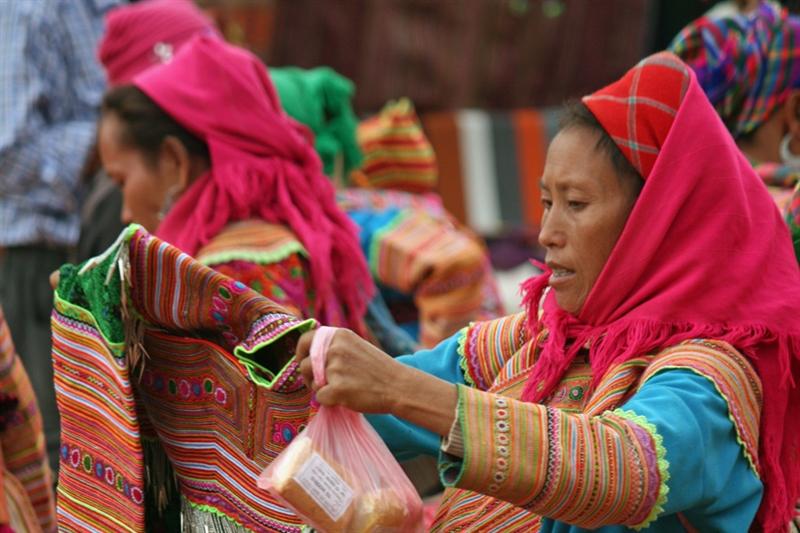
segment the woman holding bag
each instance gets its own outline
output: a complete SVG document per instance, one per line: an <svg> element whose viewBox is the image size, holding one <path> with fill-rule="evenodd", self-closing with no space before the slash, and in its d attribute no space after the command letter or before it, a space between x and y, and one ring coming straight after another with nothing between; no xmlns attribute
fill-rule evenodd
<svg viewBox="0 0 800 533"><path fill-rule="evenodd" d="M610 531L647 527L652 531L698 530L741 531L752 525L766 531L784 531L800 491L800 465L796 460L800 436L783 423L799 415L800 277L787 230L772 200L710 105L691 70L672 54L662 53L645 59L618 81L590 95L572 109L549 150L542 180L544 215L540 240L547 251L547 273L524 283L526 313L470 326L432 350L393 360L346 330L336 334L327 353L326 386L314 384L307 355L314 332L305 333L297 346L302 370L322 405L342 405L374 416L371 421L397 457L438 453L441 478L447 489L434 524L434 531L577 531L582 528Z"/></svg>

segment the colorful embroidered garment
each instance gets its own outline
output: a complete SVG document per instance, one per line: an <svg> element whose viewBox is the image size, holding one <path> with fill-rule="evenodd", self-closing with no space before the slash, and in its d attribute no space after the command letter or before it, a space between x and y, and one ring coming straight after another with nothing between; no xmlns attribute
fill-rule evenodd
<svg viewBox="0 0 800 533"><path fill-rule="evenodd" d="M297 333L312 327L313 321L300 321L240 283L210 270L174 248L134 226L123 234L122 242L82 272L76 266L63 266L53 314L53 352L57 394L62 420L62 472L58 488L58 518L61 531L144 531L146 515L158 516L158 507L168 501L170 472L174 472L182 502L184 523L190 527L250 531L300 531L298 518L255 487L257 475L295 435L308 417L310 393L302 384L291 360Z"/></svg>
<svg viewBox="0 0 800 533"><path fill-rule="evenodd" d="M0 419L0 467L2 471L2 486L0 496L0 524L11 525L15 531L54 531L56 526L55 511L55 500L52 488L52 477L46 454L42 422L34 393L26 372L15 350L3 312L0 307L0 402L4 407Z"/></svg>
<svg viewBox="0 0 800 533"><path fill-rule="evenodd" d="M231 224L198 251L196 258L199 262L235 280L239 281L278 304L296 317L314 318L313 291L309 275L308 255L304 247L286 227L255 220ZM342 315L330 317L334 325L344 326L347 322Z"/></svg>
<svg viewBox="0 0 800 533"><path fill-rule="evenodd" d="M616 365L593 387L593 371L584 352L576 357L551 395L540 405L519 401L530 371L540 356L542 336L531 340L524 313L469 327L433 350L399 359L404 363L460 385L458 410L463 458L441 453L440 468L447 489L434 525L433 531L552 532L576 532L588 529L617 533L641 526L657 532L677 531L688 525L698 530L735 531L753 519L762 496L758 457L759 423L762 396L760 382L748 361L724 342L693 340ZM407 458L416 453L437 454L440 442L436 436L393 417L371 417L371 421L396 455Z"/></svg>
<svg viewBox="0 0 800 533"><path fill-rule="evenodd" d="M322 171L320 160L309 141L307 128L289 118L280 106L279 98L262 62L253 54L210 37L200 35L182 47L170 62L150 69L136 76L132 82L163 110L208 145L211 167L184 191L159 226L156 234L192 256L232 222L255 219L288 227L308 252L310 277L315 294L313 315L327 325L337 316L345 316L349 328L362 332L362 317L375 290L366 263L358 247L357 230L336 204L333 186Z"/></svg>
<svg viewBox="0 0 800 533"><path fill-rule="evenodd" d="M273 67L269 69L270 77L278 93L282 106L288 115L311 129L314 134L314 146L322 161L324 170L327 175L333 177L337 174L336 163L337 158L341 158L341 171L344 177L362 164L361 150L356 139L357 119L352 108L352 99L356 88L352 82L328 67L322 67L306 70L295 67Z"/></svg>
<svg viewBox="0 0 800 533"><path fill-rule="evenodd" d="M752 132L772 116L773 111L784 103L790 90L800 87L800 18L788 14L787 10L774 2L761 1L757 9L751 13L716 18L703 17L691 23L676 36L669 49L690 65L697 75L697 80L720 115L729 131L737 138Z"/></svg>
<svg viewBox="0 0 800 533"><path fill-rule="evenodd" d="M786 429L784 419L800 415L800 390L794 383L800 374L800 274L782 217L747 160L743 157L698 84L692 71L673 55L665 52L645 59L616 82L582 100L645 181L623 231L578 315L574 316L560 310L553 294L544 294L550 273L527 281L525 303L532 328L550 331L542 350L541 363L533 367L523 399L537 402L548 396L578 351L588 344L595 381L616 364L694 338L711 338L727 342L748 357L765 386L759 457L766 493L757 524L770 531L787 524L800 489L800 464L792 459L800 448L800 434ZM535 310L543 297L545 313L537 321ZM729 268L734 257L737 268Z"/></svg>
<svg viewBox="0 0 800 533"><path fill-rule="evenodd" d="M376 205L348 211L348 215L360 228L361 246L368 260L374 279L379 286L396 321L418 339L422 346L433 346L473 321L492 319L504 314L485 247L475 235L452 221L446 215L435 217L426 209L410 205L404 208L389 207L381 208ZM367 195L382 193L363 190L362 199Z"/></svg>

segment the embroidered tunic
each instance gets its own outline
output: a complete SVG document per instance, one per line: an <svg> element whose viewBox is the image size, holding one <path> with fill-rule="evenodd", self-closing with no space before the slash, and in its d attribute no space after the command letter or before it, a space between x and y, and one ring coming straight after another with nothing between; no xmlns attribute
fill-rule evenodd
<svg viewBox="0 0 800 533"><path fill-rule="evenodd" d="M420 453L439 454L439 468L446 492L434 524L434 531L515 531L574 532L584 530L621 531L630 527L652 531L675 531L689 526L698 530L740 531L753 521L762 496L757 450L761 399L760 381L745 359L728 344L711 340L693 340L614 366L592 391L590 366L583 356L575 360L553 395L542 405L519 401L529 370L536 361L540 339L529 339L522 314L468 327L434 349L399 359L403 362L459 385L457 420L450 438L441 443L436 436L393 417L375 415L370 419L397 456L405 458Z"/></svg>

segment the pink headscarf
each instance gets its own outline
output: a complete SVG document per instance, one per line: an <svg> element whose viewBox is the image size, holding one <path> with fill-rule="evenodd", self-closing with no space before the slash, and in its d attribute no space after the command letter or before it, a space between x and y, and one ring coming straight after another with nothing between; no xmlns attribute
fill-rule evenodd
<svg viewBox="0 0 800 533"><path fill-rule="evenodd" d="M552 292L543 297L544 314L537 320L537 311L549 274L530 279L524 285L529 324L536 331L543 327L550 332L523 394L524 400L540 402L551 392L578 351L588 343L595 384L615 364L695 337L727 340L750 359L763 382L764 400L761 421L759 461L765 492L757 522L767 531L784 531L800 493L800 431L784 422L800 418L800 342L800 275L787 228L763 184L735 144L697 82L694 73L672 54L662 53L645 59L617 82L583 99L587 106L645 180L644 186L622 233L577 317L560 309Z"/></svg>
<svg viewBox="0 0 800 533"><path fill-rule="evenodd" d="M98 48L98 58L105 68L109 86L116 86L127 83L142 71L155 65L168 62L181 46L198 34L218 35L213 22L189 0L146 0L133 4L121 6L110 11L106 17L106 29Z"/></svg>
<svg viewBox="0 0 800 533"><path fill-rule="evenodd" d="M375 289L358 241L356 228L336 204L333 186L323 174L319 158L305 136L307 130L284 114L264 65L251 53L217 39L202 36L195 39L182 48L170 63L149 70L135 77L133 83L183 126L208 144L212 167L186 190L157 229L158 236L192 256L231 222L250 219L289 225L309 253L311 276L315 294L316 317L325 324L343 320L352 328L360 331L367 303Z"/></svg>

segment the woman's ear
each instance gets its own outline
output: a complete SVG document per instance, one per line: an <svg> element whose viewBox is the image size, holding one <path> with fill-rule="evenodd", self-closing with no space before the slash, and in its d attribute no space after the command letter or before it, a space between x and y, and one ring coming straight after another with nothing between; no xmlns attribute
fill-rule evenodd
<svg viewBox="0 0 800 533"><path fill-rule="evenodd" d="M191 184L192 178L192 163L190 155L184 144L177 137L171 136L167 136L162 142L159 155L158 168L161 175L168 183L168 189L173 190L177 193L183 192Z"/></svg>
<svg viewBox="0 0 800 533"><path fill-rule="evenodd" d="M788 131L794 139L800 140L800 90L793 89L789 93L783 108L784 120Z"/></svg>

